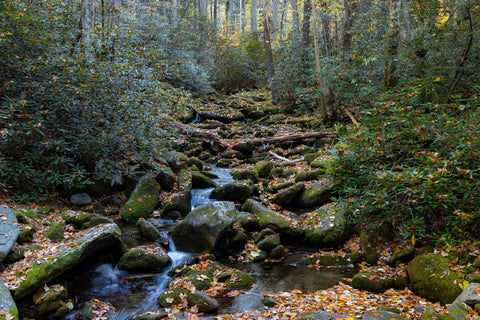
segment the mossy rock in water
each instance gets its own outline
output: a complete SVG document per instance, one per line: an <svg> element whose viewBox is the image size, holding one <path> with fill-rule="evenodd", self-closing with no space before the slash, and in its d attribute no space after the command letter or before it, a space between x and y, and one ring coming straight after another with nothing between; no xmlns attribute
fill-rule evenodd
<svg viewBox="0 0 480 320"><path fill-rule="evenodd" d="M50 227L45 236L49 239L56 242L60 242L63 240L64 236L64 229L62 224L58 223L53 223Z"/></svg>
<svg viewBox="0 0 480 320"><path fill-rule="evenodd" d="M254 166L254 170L258 172L260 178L266 178L269 176L270 172L273 168L275 164L274 162L270 161L259 161L261 162L257 162Z"/></svg>
<svg viewBox="0 0 480 320"><path fill-rule="evenodd" d="M293 224L288 220L279 215L253 200L249 198L244 204L242 208L243 210L251 213L257 217L259 226L265 228L269 228L281 234L289 236L297 237L301 237L304 233L303 229L299 226Z"/></svg>
<svg viewBox="0 0 480 320"><path fill-rule="evenodd" d="M162 310L155 309L148 311L144 312L135 314L131 316L130 320L160 320L168 317L168 313Z"/></svg>
<svg viewBox="0 0 480 320"><path fill-rule="evenodd" d="M436 255L425 255L414 258L407 267L407 272L412 284L415 293L432 301L438 301L444 304L452 303L463 290L456 284L461 281L457 273L449 268L450 260L446 258Z"/></svg>
<svg viewBox="0 0 480 320"><path fill-rule="evenodd" d="M257 245L259 249L268 251L268 250L272 249L280 244L280 235L278 234L272 234L274 235L270 235L263 239L258 242Z"/></svg>
<svg viewBox="0 0 480 320"><path fill-rule="evenodd" d="M189 282L198 290L207 290L211 288L214 280L213 277L208 271L204 270L199 271L197 270L189 270L184 276L185 280Z"/></svg>
<svg viewBox="0 0 480 320"><path fill-rule="evenodd" d="M166 308L174 305L178 305L182 303L182 298L186 298L188 291L187 289L179 287L176 287L163 291L158 298L158 304L162 307Z"/></svg>
<svg viewBox="0 0 480 320"><path fill-rule="evenodd" d="M329 205L325 205L318 209L315 213L307 222L305 233L308 242L313 246L317 248L333 247L342 244L349 238L353 227L348 218L348 214L344 205L331 204Z"/></svg>
<svg viewBox="0 0 480 320"><path fill-rule="evenodd" d="M204 166L203 162L199 159L194 157L188 159L187 162L188 165L191 166L195 165L198 169L199 171L203 170Z"/></svg>
<svg viewBox="0 0 480 320"><path fill-rule="evenodd" d="M216 183L210 178L200 173L193 173L192 176L192 187L195 188L203 189L204 188L209 188L213 187L214 188L216 187Z"/></svg>
<svg viewBox="0 0 480 320"><path fill-rule="evenodd" d="M309 181L317 179L322 173L322 171L320 170L316 170L312 171L305 171L297 172L295 175L295 181L298 182L305 181Z"/></svg>
<svg viewBox="0 0 480 320"><path fill-rule="evenodd" d="M120 213L124 220L129 223L133 223L137 221L140 217L147 218L151 215L155 208L158 198L160 191L160 186L153 177L147 175L141 178L131 195L129 199L123 208Z"/></svg>
<svg viewBox="0 0 480 320"><path fill-rule="evenodd" d="M303 192L305 188L305 184L303 183L299 183L295 185L290 187L285 190L279 192L275 195L273 200L277 203L283 206L285 206L292 205L295 201L296 197L302 192Z"/></svg>
<svg viewBox="0 0 480 320"><path fill-rule="evenodd" d="M232 177L236 180L250 180L255 183L256 182L258 181L259 177L259 175L257 171L248 169L243 169L245 170L235 170L231 172Z"/></svg>
<svg viewBox="0 0 480 320"><path fill-rule="evenodd" d="M191 210L191 191L184 191L178 193L171 198L164 206L161 211L160 216L165 218L171 212L175 211L179 212L184 216L188 214Z"/></svg>
<svg viewBox="0 0 480 320"><path fill-rule="evenodd" d="M62 217L64 220L66 224L70 224L73 225L78 228L81 228L83 225L91 220L95 214L81 211L66 210L61 213Z"/></svg>
<svg viewBox="0 0 480 320"><path fill-rule="evenodd" d="M183 169L181 169L178 175L178 187L179 191L188 191L192 189L192 174L189 170Z"/></svg>
<svg viewBox="0 0 480 320"><path fill-rule="evenodd" d="M241 183L234 182L218 187L211 192L209 198L221 201L237 201L241 202L244 201L254 194L255 190L254 184L250 182L248 183Z"/></svg>
<svg viewBox="0 0 480 320"><path fill-rule="evenodd" d="M298 264L303 265L308 265L331 266L344 266L358 263L361 261L361 257L360 253L349 253L342 256L340 255L330 255L310 256L303 259L298 262Z"/></svg>
<svg viewBox="0 0 480 320"><path fill-rule="evenodd" d="M365 260L368 264L373 265L377 265L378 259L378 253L375 247L372 234L365 230L360 231L360 240L362 251L365 257Z"/></svg>
<svg viewBox="0 0 480 320"><path fill-rule="evenodd" d="M262 240L271 235L275 234L275 231L269 228L266 228L253 235L253 237L252 237L255 243L257 243Z"/></svg>
<svg viewBox="0 0 480 320"><path fill-rule="evenodd" d="M139 231L141 235L150 240L155 241L162 241L166 240L162 234L154 224L150 221L140 218L141 219L137 220L136 227Z"/></svg>
<svg viewBox="0 0 480 320"><path fill-rule="evenodd" d="M253 277L246 272L238 270L234 270L231 274L231 276L225 281L227 287L232 289L237 288L246 287L250 286L254 284L254 280Z"/></svg>
<svg viewBox="0 0 480 320"><path fill-rule="evenodd" d="M280 244L271 250L269 254L269 257L275 260L277 260L282 259L285 255L285 248L284 246Z"/></svg>
<svg viewBox="0 0 480 320"><path fill-rule="evenodd" d="M227 150L222 154L222 158L227 159L237 159L244 160L246 157L243 153L238 151L232 150Z"/></svg>
<svg viewBox="0 0 480 320"><path fill-rule="evenodd" d="M33 295L33 299L34 303L39 315L45 315L51 313L55 311L62 306L63 302L62 300L67 298L67 290L65 286L59 284L55 284L48 287L41 288Z"/></svg>
<svg viewBox="0 0 480 320"><path fill-rule="evenodd" d="M198 311L208 313L208 312L212 312L218 309L219 308L219 304L216 300L209 296L205 293L201 291L195 291L194 293L190 292L188 293L186 298L187 298L188 303L198 308Z"/></svg>
<svg viewBox="0 0 480 320"><path fill-rule="evenodd" d="M390 277L382 276L381 274L374 272L358 272L352 279L352 284L351 282L352 287L356 289L363 290L375 293L381 293L391 288L394 288L394 278Z"/></svg>
<svg viewBox="0 0 480 320"><path fill-rule="evenodd" d="M319 207L327 203L331 202L330 197L331 199L333 187L331 183L325 180L315 183L314 183L307 189L300 194L297 199L297 204L301 207L308 208L312 208Z"/></svg>
<svg viewBox="0 0 480 320"><path fill-rule="evenodd" d="M120 259L118 263L118 269L123 270L134 272L137 271L151 271L163 267L171 262L171 258L167 254L164 248L159 245L145 245L141 246L135 247L125 253Z"/></svg>

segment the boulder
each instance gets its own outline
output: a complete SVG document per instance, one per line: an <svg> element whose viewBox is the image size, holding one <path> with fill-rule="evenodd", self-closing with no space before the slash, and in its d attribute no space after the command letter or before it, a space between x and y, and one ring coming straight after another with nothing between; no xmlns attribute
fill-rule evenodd
<svg viewBox="0 0 480 320"><path fill-rule="evenodd" d="M270 235L265 238L261 240L257 243L257 247L262 250L268 251L268 250L272 249L277 246L280 245L280 238L279 234L272 234L274 235Z"/></svg>
<svg viewBox="0 0 480 320"><path fill-rule="evenodd" d="M179 191L190 191L192 188L192 173L189 171L185 169L181 169L178 175L178 187Z"/></svg>
<svg viewBox="0 0 480 320"><path fill-rule="evenodd" d="M283 235L299 237L303 235L303 229L296 225L291 224L288 220L272 211L271 211L259 203L253 200L249 199L243 204L242 210L249 212L256 216L258 221L259 226L263 228L269 228Z"/></svg>
<svg viewBox="0 0 480 320"><path fill-rule="evenodd" d="M52 313L58 309L64 304L63 300L67 298L67 290L64 285L57 284L49 286L45 286L41 288L33 295L33 299L34 303L39 315L44 315Z"/></svg>
<svg viewBox="0 0 480 320"><path fill-rule="evenodd" d="M158 168L157 171L158 171L155 179L160 185L163 190L169 191L173 189L176 179L174 172L170 169L164 168Z"/></svg>
<svg viewBox="0 0 480 320"><path fill-rule="evenodd" d="M196 166L198 169L200 171L204 169L204 165L202 161L202 160L192 157L194 158L190 158L187 160L187 164L192 167L192 166ZM200 144L203 144L201 141Z"/></svg>
<svg viewBox="0 0 480 320"><path fill-rule="evenodd" d="M262 178L266 178L269 176L270 172L273 168L275 164L274 162L270 161L259 161L261 162L257 162L254 166L254 170L258 172L259 176Z"/></svg>
<svg viewBox="0 0 480 320"><path fill-rule="evenodd" d="M194 293L190 292L188 293L186 298L189 304L190 304L197 307L199 312L211 312L217 310L219 307L219 303L213 298L209 296L205 293L201 291L195 291Z"/></svg>
<svg viewBox="0 0 480 320"><path fill-rule="evenodd" d="M232 177L236 180L250 180L255 183L256 182L258 181L259 177L259 175L257 171L248 169L243 169L245 170L236 170L231 172Z"/></svg>
<svg viewBox="0 0 480 320"><path fill-rule="evenodd" d="M201 173L193 173L192 176L192 187L201 189L206 188L216 187L216 183L210 178Z"/></svg>
<svg viewBox="0 0 480 320"><path fill-rule="evenodd" d="M407 263L413 259L415 255L415 246L411 246L407 248L394 253L392 257L387 261L387 264L392 267L394 267L399 263Z"/></svg>
<svg viewBox="0 0 480 320"><path fill-rule="evenodd" d="M107 224L114 223L112 219L104 216L98 215L94 215L89 221L84 223L81 228L84 229L90 228L101 224Z"/></svg>
<svg viewBox="0 0 480 320"><path fill-rule="evenodd" d="M159 320L164 319L168 317L168 313L162 310L161 310L156 309L144 312L135 314L129 319L133 320Z"/></svg>
<svg viewBox="0 0 480 320"><path fill-rule="evenodd" d="M2 319L7 319L18 320L19 318L18 314L18 310L14 300L11 295L9 290L5 285L5 284L2 278L0 278L0 314L2 314L5 318Z"/></svg>
<svg viewBox="0 0 480 320"><path fill-rule="evenodd" d="M304 265L327 266L346 266L358 263L361 261L361 255L358 253L349 253L342 255L319 255L309 256L300 260L297 264Z"/></svg>
<svg viewBox="0 0 480 320"><path fill-rule="evenodd" d="M299 194L304 191L305 187L305 183L299 183L297 184L277 193L274 197L274 201L279 204L283 206L286 206L294 204L294 201Z"/></svg>
<svg viewBox="0 0 480 320"><path fill-rule="evenodd" d="M74 206L81 207L79 206L87 205L92 203L92 200L90 196L86 193L82 193L78 194L73 194L71 197L71 204Z"/></svg>
<svg viewBox="0 0 480 320"><path fill-rule="evenodd" d="M184 191L176 194L165 204L160 213L161 217L167 217L170 212L176 211L180 213L184 216L188 214L191 210L191 201L192 197L191 195L191 191Z"/></svg>
<svg viewBox="0 0 480 320"><path fill-rule="evenodd" d="M140 218L137 222L136 227L139 231L141 235L150 240L155 241L165 242L169 240L168 239L150 220L146 220L142 218Z"/></svg>
<svg viewBox="0 0 480 320"><path fill-rule="evenodd" d="M216 188L211 192L209 198L221 201L235 201L242 202L249 198L255 191L255 187L253 183L242 183L232 182Z"/></svg>
<svg viewBox="0 0 480 320"><path fill-rule="evenodd" d="M312 184L310 188L302 192L297 199L297 204L302 207L307 208L312 208L319 207L327 203L331 202L330 198L332 194L332 185L326 181L321 182Z"/></svg>
<svg viewBox="0 0 480 320"><path fill-rule="evenodd" d="M253 143L249 141L245 142L241 142L236 144L232 146L232 149L240 152L247 156L251 155L255 147Z"/></svg>
<svg viewBox="0 0 480 320"><path fill-rule="evenodd" d="M444 304L452 303L462 292L461 288L458 286L458 282L462 282L457 273L449 268L450 260L441 256L430 254L432 255L426 255L418 256L411 261L407 267L407 272L412 284L415 293L432 301L438 301Z"/></svg>
<svg viewBox="0 0 480 320"><path fill-rule="evenodd" d="M305 171L297 172L295 175L295 180L296 182L305 181L309 181L317 179L323 172L320 170L315 170L313 171Z"/></svg>
<svg viewBox="0 0 480 320"><path fill-rule="evenodd" d="M78 228L82 228L84 224L89 222L95 215L95 214L82 211L66 210L61 213L61 214L66 224L70 224L73 225Z"/></svg>
<svg viewBox="0 0 480 320"><path fill-rule="evenodd" d="M196 253L201 253L212 252L219 240L221 236L227 229L231 227L235 220L237 211L234 204L230 202L218 201L202 205L196 208L182 221L172 229L171 234L172 238L178 249Z"/></svg>
<svg viewBox="0 0 480 320"><path fill-rule="evenodd" d="M375 293L381 293L391 288L394 288L395 284L394 278L386 276L382 276L381 274L374 272L358 272L352 279L351 286L356 289L367 291Z"/></svg>
<svg viewBox="0 0 480 320"><path fill-rule="evenodd" d="M160 191L160 186L153 177L147 175L141 178L131 195L129 199L123 208L120 213L123 218L126 222L132 223L136 222L140 217L147 218L151 215L155 208L158 198Z"/></svg>
<svg viewBox="0 0 480 320"><path fill-rule="evenodd" d="M64 230L62 224L58 223L53 223L50 227L45 236L49 239L56 242L60 242L63 240L64 236Z"/></svg>
<svg viewBox="0 0 480 320"><path fill-rule="evenodd" d="M368 232L364 230L363 229L360 233L360 240L363 256L364 254L365 260L366 262L371 265L377 265L378 259L378 253L376 249L375 250L375 246L372 235Z"/></svg>
<svg viewBox="0 0 480 320"><path fill-rule="evenodd" d="M173 288L165 290L166 291L162 292L158 298L158 303L161 307L166 308L167 308L173 305L177 305L181 304L183 299L187 300L186 299L186 297L189 292L187 289L180 287L173 287Z"/></svg>
<svg viewBox="0 0 480 320"><path fill-rule="evenodd" d="M17 219L15 214L6 206L1 205L0 208L0 263L1 263L13 247L14 247L20 232Z"/></svg>
<svg viewBox="0 0 480 320"><path fill-rule="evenodd" d="M346 210L344 206L340 206L336 204L332 204L328 205L325 205L315 211L315 213L307 222L305 229L305 235L309 243L316 248L325 248L339 245L345 242L349 238L352 228L352 226L348 220Z"/></svg>
<svg viewBox="0 0 480 320"><path fill-rule="evenodd" d="M16 286L14 295L15 299L20 299L69 270L76 266L87 257L96 252L103 249L120 247L121 243L120 238L121 232L119 228L116 224L107 224L98 226L80 231L68 242L58 245L55 251L49 252L48 256L41 256L33 261L31 265L17 275L19 280Z"/></svg>
<svg viewBox="0 0 480 320"><path fill-rule="evenodd" d="M227 287L231 289L232 289L251 286L255 283L253 277L246 272L239 270L233 270L230 275L226 280L225 282Z"/></svg>
<svg viewBox="0 0 480 320"><path fill-rule="evenodd" d="M139 246L132 248L125 253L120 259L118 263L118 269L125 270L130 272L145 271L152 271L156 269L161 268L171 263L171 258L167 254L164 248L159 245L152 244L148 245Z"/></svg>
<svg viewBox="0 0 480 320"><path fill-rule="evenodd" d="M468 311L466 307L467 305L473 309L477 309L474 307L480 303L480 283L470 283L463 291L454 301L447 309L451 315L455 315L455 319L468 319L467 317Z"/></svg>

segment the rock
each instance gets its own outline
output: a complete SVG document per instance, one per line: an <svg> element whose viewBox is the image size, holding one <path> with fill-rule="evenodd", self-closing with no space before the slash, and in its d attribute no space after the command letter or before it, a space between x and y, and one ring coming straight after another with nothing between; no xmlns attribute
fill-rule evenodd
<svg viewBox="0 0 480 320"><path fill-rule="evenodd" d="M262 250L266 250L265 251L272 249L277 246L280 245L280 238L279 234L272 234L274 235L270 235L265 238L261 240L257 243L257 247Z"/></svg>
<svg viewBox="0 0 480 320"><path fill-rule="evenodd" d="M370 311L365 313L362 318L364 320L407 320L409 319L405 317L400 314L397 313L384 310L378 310L374 312Z"/></svg>
<svg viewBox="0 0 480 320"><path fill-rule="evenodd" d="M12 250L5 258L3 262L7 264L15 263L16 262L24 258L25 256L25 252L28 251L34 251L38 250L43 249L43 247L39 245L32 245L26 248L20 248Z"/></svg>
<svg viewBox="0 0 480 320"><path fill-rule="evenodd" d="M231 289L246 287L250 286L254 284L254 280L251 275L243 271L239 270L234 270L231 274L229 278L225 281L227 287Z"/></svg>
<svg viewBox="0 0 480 320"><path fill-rule="evenodd" d="M288 236L301 237L303 234L303 230L301 227L292 224L286 219L272 211L271 211L257 202L253 200L249 199L243 204L242 210L252 213L253 215L257 217L259 226L263 228L269 228L275 231Z"/></svg>
<svg viewBox="0 0 480 320"><path fill-rule="evenodd" d="M265 228L258 233L254 235L253 234L253 239L255 243L257 243L262 240L271 235L276 234L274 233L276 232L269 228Z"/></svg>
<svg viewBox="0 0 480 320"><path fill-rule="evenodd" d="M181 304L183 299L187 300L186 299L186 297L189 291L187 289L179 287L173 287L173 288L166 290L159 295L158 299L158 303L161 307L166 308L167 308L173 305L177 305Z"/></svg>
<svg viewBox="0 0 480 320"><path fill-rule="evenodd" d="M130 320L160 320L168 317L168 313L162 310L155 309L146 312L134 314L135 315L131 316Z"/></svg>
<svg viewBox="0 0 480 320"><path fill-rule="evenodd" d="M19 229L20 231L16 241L18 244L22 244L33 240L33 237L37 230L36 229L32 224L20 224Z"/></svg>
<svg viewBox="0 0 480 320"><path fill-rule="evenodd" d="M322 155L322 153L320 152L317 152L313 153L308 153L304 155L304 158L307 163L310 164L316 159Z"/></svg>
<svg viewBox="0 0 480 320"><path fill-rule="evenodd" d="M6 206L0 205L0 232L3 236L0 237L0 263L3 261L10 251L15 245L18 237L20 233L20 230L18 225L18 221L15 214Z"/></svg>
<svg viewBox="0 0 480 320"><path fill-rule="evenodd" d="M480 303L480 283L470 283L462 292L453 302L447 309L451 315L455 315L457 319L467 319L466 315L467 311L465 304L473 308Z"/></svg>
<svg viewBox="0 0 480 320"><path fill-rule="evenodd" d="M141 235L150 240L154 241L158 241L165 242L166 238L157 228L153 223L149 221L142 218L141 217L138 221L137 219L136 227L139 231Z"/></svg>
<svg viewBox="0 0 480 320"><path fill-rule="evenodd" d="M232 146L232 149L240 152L247 156L251 155L255 147L253 143L249 141L245 142L241 142L236 144Z"/></svg>
<svg viewBox="0 0 480 320"><path fill-rule="evenodd" d="M200 159L196 158L190 158L187 160L187 164L190 166L196 166L198 169L200 171L204 169L204 165L202 161Z"/></svg>
<svg viewBox="0 0 480 320"><path fill-rule="evenodd" d="M98 320L99 318L104 319L110 319L114 318L113 313L114 315L115 309L110 303L98 300L99 299L93 299L87 302L82 310L81 315L81 320ZM101 315L101 317L98 316Z"/></svg>
<svg viewBox="0 0 480 320"><path fill-rule="evenodd" d="M123 208L120 212L120 214L126 222L131 223L136 222L140 217L147 218L151 215L155 208L158 198L160 191L160 186L155 179L147 175L140 180L131 195L129 199Z"/></svg>
<svg viewBox="0 0 480 320"><path fill-rule="evenodd" d="M69 270L76 266L87 257L94 253L106 248L113 248L120 247L120 236L121 232L119 228L116 224L110 224L108 225L103 225L80 231L69 242L58 245L55 251L50 253L48 257L43 257L32 262L32 264L18 275L19 282L14 294L15 299L20 299Z"/></svg>
<svg viewBox="0 0 480 320"><path fill-rule="evenodd" d="M113 220L107 217L99 215L95 215L87 222L86 222L82 225L82 229L86 229L89 228L102 224L107 224L114 223Z"/></svg>
<svg viewBox="0 0 480 320"><path fill-rule="evenodd" d="M242 183L232 182L216 188L211 192L209 198L221 201L235 201L242 202L249 198L250 196L254 194L255 186L251 183Z"/></svg>
<svg viewBox="0 0 480 320"><path fill-rule="evenodd" d="M6 287L4 282L2 278L0 278L0 314L2 314L1 318L3 316L2 320L7 319L18 320L19 318L18 314L18 310L14 300L11 295L9 289ZM4 210L3 209L0 205L1 210Z"/></svg>
<svg viewBox="0 0 480 320"><path fill-rule="evenodd" d="M363 229L360 233L360 240L363 256L364 254L365 260L366 262L371 265L377 265L378 259L378 253L376 249L375 250L375 245L371 234L364 230Z"/></svg>
<svg viewBox="0 0 480 320"><path fill-rule="evenodd" d="M51 286L45 286L37 291L33 296L33 300L39 315L44 315L52 313L61 307L63 303L63 300L67 298L67 289L63 286L59 284L55 284Z"/></svg>
<svg viewBox="0 0 480 320"><path fill-rule="evenodd" d="M64 236L64 230L62 224L58 223L53 223L50 227L45 236L49 239L56 242L60 242L63 240Z"/></svg>
<svg viewBox="0 0 480 320"><path fill-rule="evenodd" d="M156 269L161 268L172 262L171 259L167 254L165 250L162 246L153 244L151 245L147 245L139 246L132 248L123 255L120 259L118 263L118 269L132 272L141 271L152 271Z"/></svg>
<svg viewBox="0 0 480 320"><path fill-rule="evenodd" d="M317 179L322 173L322 171L320 170L316 170L312 171L305 171L297 172L295 175L295 180L296 182L305 181L309 181Z"/></svg>
<svg viewBox="0 0 480 320"><path fill-rule="evenodd" d="M172 170L165 168L157 168L157 174L155 178L156 180L160 185L163 190L169 191L173 189L176 179L174 172Z"/></svg>
<svg viewBox="0 0 480 320"><path fill-rule="evenodd" d="M283 206L286 206L294 204L294 202L297 196L304 191L305 187L305 183L299 183L293 186L292 186L285 190L281 191L274 196L274 201L279 204Z"/></svg>
<svg viewBox="0 0 480 320"><path fill-rule="evenodd" d="M214 188L216 187L216 183L210 178L200 173L193 173L192 176L192 187L195 188L203 189L204 188L209 188L213 187Z"/></svg>
<svg viewBox="0 0 480 320"><path fill-rule="evenodd" d="M356 289L363 290L375 293L381 293L391 288L394 288L394 278L390 277L382 276L381 274L374 272L358 272L352 279L351 286Z"/></svg>
<svg viewBox="0 0 480 320"><path fill-rule="evenodd" d="M304 258L297 262L298 264L302 265L335 266L346 266L358 263L361 261L361 255L358 253L348 253L344 255L327 255L311 256Z"/></svg>
<svg viewBox="0 0 480 320"><path fill-rule="evenodd" d="M422 256L418 256L411 261L407 267L407 272L412 284L415 293L432 301L439 301L443 304L452 303L462 292L456 281L461 281L457 273L449 268L450 260L446 258L436 255L424 255Z"/></svg>
<svg viewBox="0 0 480 320"><path fill-rule="evenodd" d="M92 203L92 199L91 198L88 194L84 193L80 193L82 194L75 194L71 196L71 204L74 206L81 207L79 206L87 205Z"/></svg>
<svg viewBox="0 0 480 320"><path fill-rule="evenodd" d="M232 159L219 159L216 164L217 167L222 168L226 168L228 167L234 163L234 160Z"/></svg>
<svg viewBox="0 0 480 320"><path fill-rule="evenodd" d="M276 305L276 301L272 298L268 297L265 297L261 299L262 303L267 307L271 307L270 308L275 306Z"/></svg>
<svg viewBox="0 0 480 320"><path fill-rule="evenodd" d="M219 308L219 304L216 300L209 296L205 293L201 291L194 291L196 292L192 293L191 292L187 294L187 300L191 305L196 306L198 307L198 311L207 313L210 312L217 310Z"/></svg>
<svg viewBox="0 0 480 320"><path fill-rule="evenodd" d="M192 173L189 171L185 169L181 169L179 173L178 174L178 187L179 191L190 191L192 188Z"/></svg>
<svg viewBox="0 0 480 320"><path fill-rule="evenodd" d="M180 192L173 196L165 205L162 209L160 215L166 218L168 214L174 211L180 212L184 216L188 214L191 210L191 191L183 191L185 192Z"/></svg>
<svg viewBox="0 0 480 320"><path fill-rule="evenodd" d="M285 255L285 247L281 244L277 246L270 251L269 256L270 257L273 259L277 260L282 259Z"/></svg>
<svg viewBox="0 0 480 320"><path fill-rule="evenodd" d="M287 181L278 183L274 181L269 184L269 188L273 191L271 192L277 192L282 189L288 188L296 184L292 181Z"/></svg>
<svg viewBox="0 0 480 320"><path fill-rule="evenodd" d="M344 206L340 206L336 204L332 204L328 205L324 205L316 211L317 214L311 217L307 222L305 233L308 242L313 246L317 248L323 248L337 246L345 242L349 238L352 227L348 220L346 210Z"/></svg>
<svg viewBox="0 0 480 320"><path fill-rule="evenodd" d="M243 160L246 158L245 154L242 153L238 151L232 150L227 150L220 156L225 159L238 159Z"/></svg>
<svg viewBox="0 0 480 320"><path fill-rule="evenodd" d="M235 220L237 211L234 204L230 202L217 201L202 205L196 208L181 222L172 229L171 234L172 238L178 249L196 253L201 253L212 252L219 240L221 235L229 228L231 227Z"/></svg>
<svg viewBox="0 0 480 320"><path fill-rule="evenodd" d="M235 170L231 172L232 177L236 180L250 180L255 183L256 182L258 181L259 177L259 175L257 171L248 169L243 169L245 170Z"/></svg>
<svg viewBox="0 0 480 320"><path fill-rule="evenodd" d="M332 185L326 181L321 182L312 184L310 188L302 192L297 199L297 204L302 207L307 208L312 208L319 207L332 201L330 199L332 195Z"/></svg>
<svg viewBox="0 0 480 320"><path fill-rule="evenodd" d="M94 214L81 211L66 210L61 213L61 214L66 224L70 224L76 226L74 227L80 228L86 223L90 221L94 216Z"/></svg>
<svg viewBox="0 0 480 320"><path fill-rule="evenodd" d="M430 306L424 311L424 312L421 319L424 320L457 320L457 318L453 315L451 314L447 314L442 312L438 313L436 312L434 307Z"/></svg>
<svg viewBox="0 0 480 320"><path fill-rule="evenodd" d="M274 162L270 161L259 161L261 162L257 162L254 166L254 170L258 172L260 178L266 178L269 176L270 172L273 168L275 164Z"/></svg>
<svg viewBox="0 0 480 320"><path fill-rule="evenodd" d="M399 263L407 263L413 259L415 255L415 250L414 246L410 246L409 248L401 250L397 252L391 257L387 263L389 266L394 267Z"/></svg>
<svg viewBox="0 0 480 320"><path fill-rule="evenodd" d="M163 157L168 163L171 168L174 172L178 172L182 169L185 169L187 166L186 162L188 158L184 155L180 153L176 152L174 152L166 151L163 155Z"/></svg>

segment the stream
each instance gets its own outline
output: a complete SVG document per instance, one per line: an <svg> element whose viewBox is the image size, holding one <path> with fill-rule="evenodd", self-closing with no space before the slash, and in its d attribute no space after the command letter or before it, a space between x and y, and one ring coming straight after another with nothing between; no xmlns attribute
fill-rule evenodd
<svg viewBox="0 0 480 320"><path fill-rule="evenodd" d="M69 277L69 296L73 296L75 306L82 306L91 299L95 298L113 305L117 310L112 319L123 320L129 319L134 314L151 310L158 307L157 299L161 292L165 290L172 278L166 275L170 269L175 267L184 262L192 255L188 253L177 251L173 242L170 240L167 253L173 262L165 269L153 274L131 274L125 271L118 270L115 265L107 261L86 263ZM352 276L355 272L350 268L329 268L317 269L296 265L294 263L314 251L304 248L295 248L289 247L284 263L275 265L265 265L258 263L242 263L232 262L225 257L225 261L219 260L226 265L246 271L254 277L256 285L244 293L234 297L229 297L226 293L215 297L221 303L217 314L232 314L242 311L264 310L261 301L264 292L273 292L290 291L296 289L306 293L329 288L338 283L342 278ZM192 209L200 205L210 202L209 195L213 188L192 190ZM231 169L213 167L211 172L219 177L214 180L218 186L234 181L230 174ZM142 243L134 237L134 227L125 225L122 229L128 247ZM170 220L159 220L163 226L161 230L166 233L176 224ZM68 319L77 319L79 309L69 315Z"/></svg>

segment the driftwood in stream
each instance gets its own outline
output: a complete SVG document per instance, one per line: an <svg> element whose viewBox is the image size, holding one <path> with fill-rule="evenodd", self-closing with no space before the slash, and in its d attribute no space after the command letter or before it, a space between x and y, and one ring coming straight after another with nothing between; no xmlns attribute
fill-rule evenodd
<svg viewBox="0 0 480 320"><path fill-rule="evenodd" d="M333 132L308 132L304 133L300 133L286 136L271 137L265 138L247 139L251 142L256 146L268 144L272 144L305 140L311 139L326 138L337 138L339 133ZM211 141L214 145L223 147L224 148L231 148L235 144L242 141L235 141L227 139L222 139L220 135L214 130L209 130L201 129L188 125L175 122L170 122L171 126L182 130L192 135Z"/></svg>

